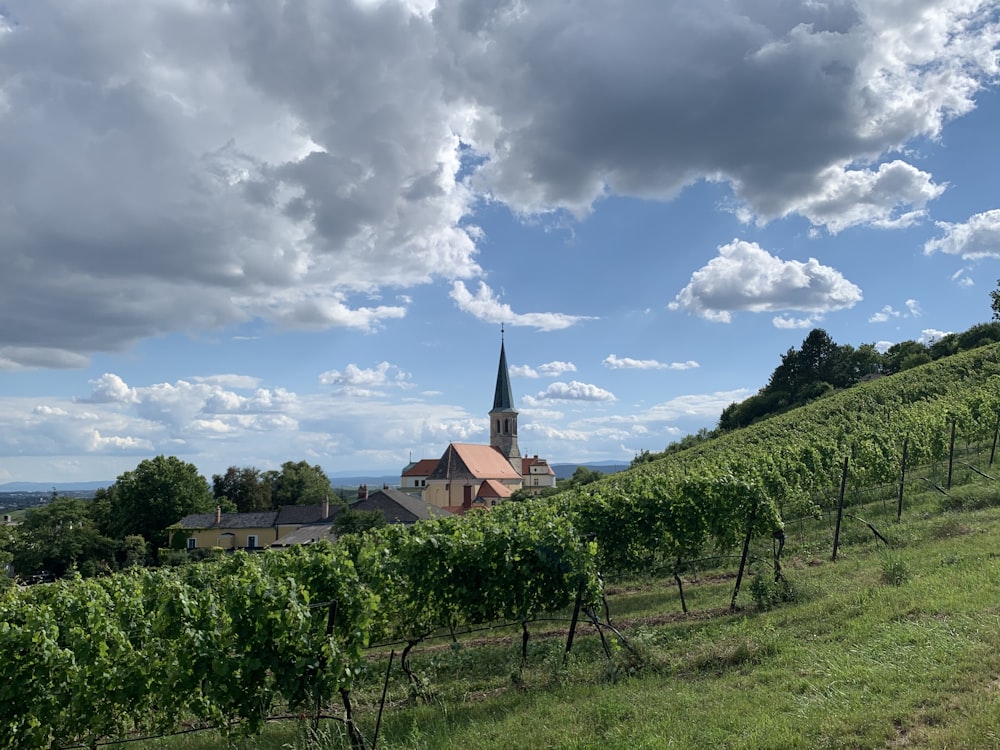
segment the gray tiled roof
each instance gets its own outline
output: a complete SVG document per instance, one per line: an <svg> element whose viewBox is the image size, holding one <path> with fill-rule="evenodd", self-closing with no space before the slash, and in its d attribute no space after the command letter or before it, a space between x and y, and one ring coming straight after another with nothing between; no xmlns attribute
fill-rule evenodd
<svg viewBox="0 0 1000 750"><path fill-rule="evenodd" d="M183 529L238 528L265 528L274 526L278 515L277 511L268 511L264 512L236 513L222 513L221 518L218 522L216 513L206 513L189 515L181 519L176 525Z"/></svg>
<svg viewBox="0 0 1000 750"><path fill-rule="evenodd" d="M325 521L329 522L343 509L340 501L329 502L329 514L325 520L322 516L322 505L296 505L284 506L279 509L277 516L277 524L281 525L288 524L310 524Z"/></svg>
<svg viewBox="0 0 1000 750"><path fill-rule="evenodd" d="M391 488L384 488L370 494L366 499L359 501L351 506L353 510L374 511L380 511L389 523L412 523L419 520L424 520L451 515L447 512L419 498Z"/></svg>

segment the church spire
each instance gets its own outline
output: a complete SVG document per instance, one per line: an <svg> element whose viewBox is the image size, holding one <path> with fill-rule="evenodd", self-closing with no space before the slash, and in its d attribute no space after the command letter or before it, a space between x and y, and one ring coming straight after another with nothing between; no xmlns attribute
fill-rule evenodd
<svg viewBox="0 0 1000 750"><path fill-rule="evenodd" d="M501 346L500 355L493 407L489 413L490 419L490 444L499 450L513 462L521 459L517 439L517 411L514 407L503 335L504 331L502 325L501 332Z"/></svg>
<svg viewBox="0 0 1000 750"><path fill-rule="evenodd" d="M505 352L504 339L503 334L504 332L502 324L501 331L501 348L497 379L496 383L493 407L492 411L514 411L512 392L510 384L509 373Z"/></svg>

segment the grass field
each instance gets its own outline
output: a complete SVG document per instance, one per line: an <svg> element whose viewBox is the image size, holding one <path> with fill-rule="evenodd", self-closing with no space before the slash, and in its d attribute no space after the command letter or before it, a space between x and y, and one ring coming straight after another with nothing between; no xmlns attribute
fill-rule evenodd
<svg viewBox="0 0 1000 750"><path fill-rule="evenodd" d="M568 625L565 619L531 624L526 659L522 665L520 627L442 638L417 646L410 659L417 683L413 684L394 663L376 747L386 750L553 748L580 750L623 748L1000 748L1000 506L1000 492L989 481L957 489L949 499L933 491L910 500L902 522L896 523L892 501L848 509L872 523L891 544L887 548L857 519L844 520L836 563L832 561L833 521L828 517L789 524L782 568L790 586L779 590L768 575L745 578L737 612L729 612L736 564L684 575L688 614L682 614L676 587L670 575L607 584L610 619L625 641L608 632L609 659L593 626L581 622L570 657L563 658ZM195 750L229 744L244 748L350 748L341 724L331 719L314 731L306 722L287 721L270 725L262 736L245 738L199 733L144 743L140 747ZM353 696L358 725L372 746L389 650L373 653L369 672ZM754 549L759 558L770 558L770 540Z"/></svg>

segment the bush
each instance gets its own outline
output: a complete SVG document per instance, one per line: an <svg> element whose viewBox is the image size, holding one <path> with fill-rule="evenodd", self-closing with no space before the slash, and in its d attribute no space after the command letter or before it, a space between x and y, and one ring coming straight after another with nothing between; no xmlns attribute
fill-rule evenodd
<svg viewBox="0 0 1000 750"><path fill-rule="evenodd" d="M780 604L795 601L797 597L797 592L794 586L783 577L775 581L772 576L758 573L753 576L750 586L750 594L756 606L762 610L768 610Z"/></svg>

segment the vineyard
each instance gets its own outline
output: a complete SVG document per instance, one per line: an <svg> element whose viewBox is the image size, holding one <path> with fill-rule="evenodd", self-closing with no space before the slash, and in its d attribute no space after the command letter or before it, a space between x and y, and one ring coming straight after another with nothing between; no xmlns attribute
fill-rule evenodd
<svg viewBox="0 0 1000 750"><path fill-rule="evenodd" d="M546 618L563 618L568 652L579 617L601 633L617 634L602 613L606 584L657 571L676 582L680 608L686 610L681 574L713 556L736 575L729 608L736 608L742 574L750 557L760 572L763 543L774 552L765 564L771 580L782 580L780 545L795 523L843 509L844 497L896 495L902 513L907 495L931 487L947 498L953 481L989 477L994 456L1000 408L1000 346L989 346L856 387L754 426L549 499L502 505L487 513L379 529L339 541L250 556L241 554L199 564L0 591L0 743L5 747L95 747L110 741L212 726L224 732L253 733L277 718L342 721L354 748L368 747L371 741L354 722L352 697L359 675L370 673L372 655L399 646L407 675L411 650L438 634L501 623L516 623L522 630L522 655L535 624Z"/></svg>

